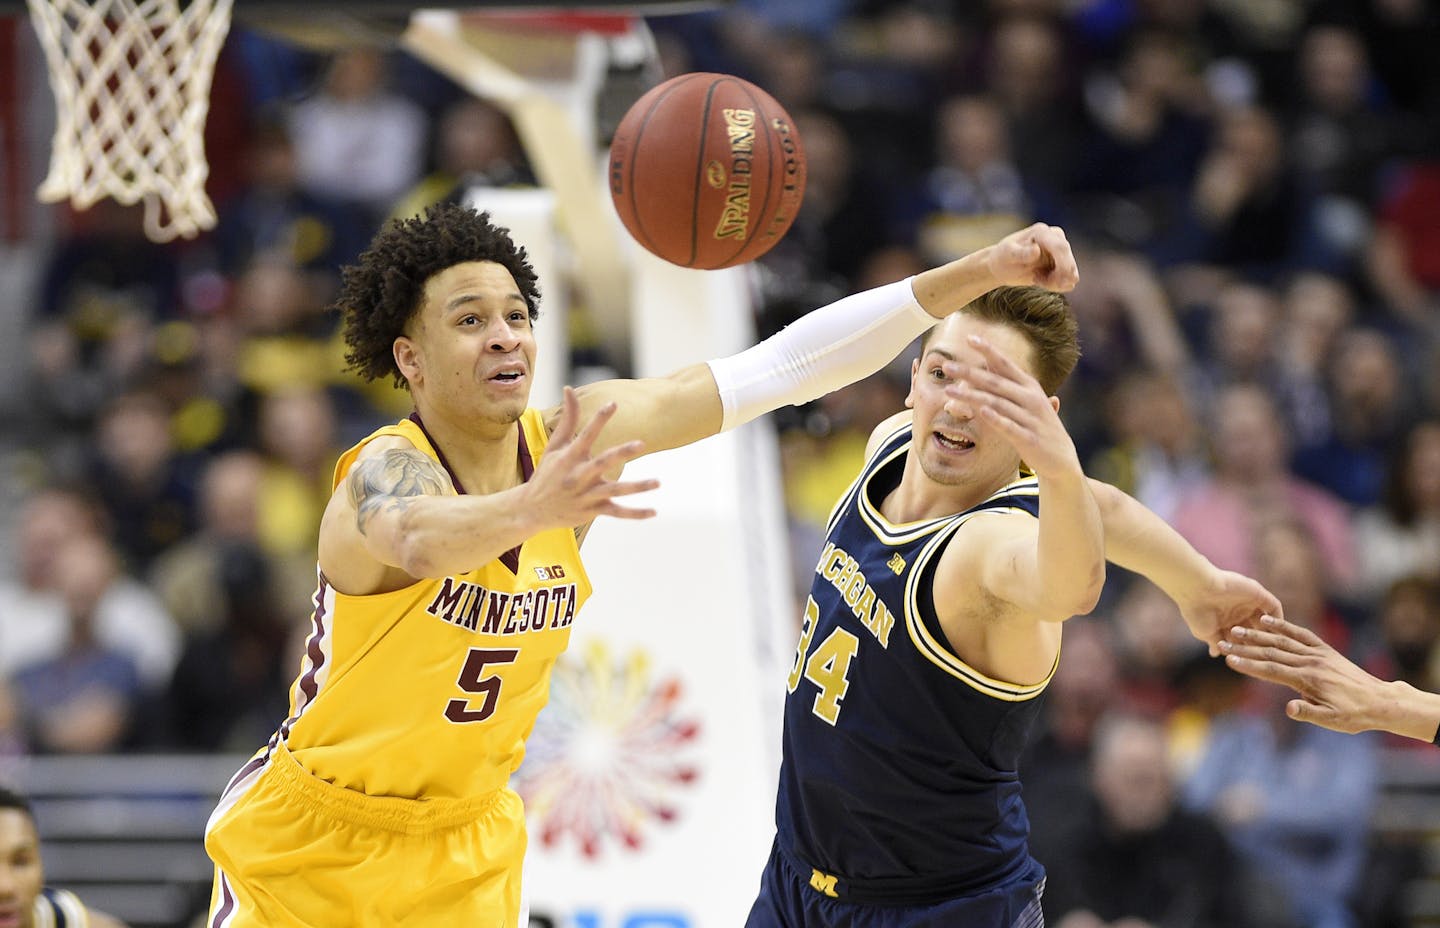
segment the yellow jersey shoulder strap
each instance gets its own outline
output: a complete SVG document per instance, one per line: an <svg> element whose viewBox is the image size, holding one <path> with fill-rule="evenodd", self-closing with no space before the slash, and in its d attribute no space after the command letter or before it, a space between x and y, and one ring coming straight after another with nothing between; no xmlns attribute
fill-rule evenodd
<svg viewBox="0 0 1440 928"><path fill-rule="evenodd" d="M403 437L412 443L415 447L438 461L439 456L427 437L417 423L407 418L396 423L379 428L340 455L336 463L332 484L332 490L338 487L364 448L375 439L390 436Z"/></svg>
<svg viewBox="0 0 1440 928"><path fill-rule="evenodd" d="M403 437L422 452L434 459L449 471L443 455L434 445L417 417L408 417L398 422L378 429L342 454L337 461L332 484L332 490L340 485L363 449L375 439L388 436ZM526 480L538 464L547 445L549 436L542 411L529 407L523 412L519 422L521 441L522 467Z"/></svg>

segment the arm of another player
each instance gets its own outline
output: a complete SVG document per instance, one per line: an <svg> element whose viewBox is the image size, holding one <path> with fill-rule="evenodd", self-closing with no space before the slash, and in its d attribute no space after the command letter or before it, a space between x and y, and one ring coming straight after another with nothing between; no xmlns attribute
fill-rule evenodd
<svg viewBox="0 0 1440 928"><path fill-rule="evenodd" d="M335 492L322 519L319 549L320 566L336 589L358 595L403 585L404 578L439 577L474 569L547 528L581 526L602 515L626 518L649 518L654 510L626 508L614 498L656 488L656 480L619 482L607 477L641 452L638 441L622 444L592 455L595 438L615 413L613 403L600 408L581 428L578 397L566 387L561 414L546 453L529 481L496 494L457 495L447 474L438 463L402 438L379 438L365 448Z"/></svg>
<svg viewBox="0 0 1440 928"><path fill-rule="evenodd" d="M1009 539L996 538L998 523L968 537L967 548L980 545L978 582L984 591L1014 605L1026 616L1045 621L1061 621L1093 610L1105 580L1104 530L1099 510L1072 441L1058 415L1058 402L1047 396L1036 379L983 338L971 334L969 344L984 357L985 366L946 361L943 367L948 380L946 411L964 420L974 421L1008 441L1038 479L1042 501L1037 536L1016 519L1003 520L1007 530L1023 525L1024 531L1009 531ZM937 577L936 601L947 594Z"/></svg>
<svg viewBox="0 0 1440 928"><path fill-rule="evenodd" d="M1301 696L1286 704L1289 717L1344 733L1379 730L1434 743L1440 726L1440 695L1422 691L1402 681L1382 681L1363 670L1316 635L1313 631L1275 616L1265 616L1257 628L1236 626L1219 645L1232 669L1252 677L1288 686Z"/></svg>
<svg viewBox="0 0 1440 928"><path fill-rule="evenodd" d="M1037 223L978 251L904 281L856 294L811 312L772 337L737 355L684 368L664 378L602 381L579 389L583 411L587 415L607 402L616 402L619 410L595 445L601 449L633 440L644 440L645 454L685 445L737 426L783 406L805 403L875 373L931 326L997 286L1039 285L1062 293L1074 288L1079 272L1062 229ZM547 423L558 421L558 409L547 412Z"/></svg>
<svg viewBox="0 0 1440 928"><path fill-rule="evenodd" d="M1219 656L1218 646L1227 628L1237 625L1257 625L1262 615L1283 615L1281 602L1257 581L1236 572L1218 569L1166 522L1134 498L1107 483L1090 480L1104 523L1107 560L1147 578L1175 601L1193 636L1207 643L1212 656Z"/></svg>

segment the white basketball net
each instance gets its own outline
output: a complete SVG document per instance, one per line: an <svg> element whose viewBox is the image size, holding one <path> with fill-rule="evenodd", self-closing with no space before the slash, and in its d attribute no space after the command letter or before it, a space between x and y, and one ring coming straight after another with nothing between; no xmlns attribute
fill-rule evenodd
<svg viewBox="0 0 1440 928"><path fill-rule="evenodd" d="M146 235L157 241L192 236L215 225L215 213L203 187L209 172L202 142L214 65L229 26L233 0L191 0L182 7L180 0L28 0L31 18L45 52L51 86L57 102L57 120L49 172L38 192L40 199L53 203L68 198L77 209L86 209L107 194L125 205L144 199Z"/></svg>

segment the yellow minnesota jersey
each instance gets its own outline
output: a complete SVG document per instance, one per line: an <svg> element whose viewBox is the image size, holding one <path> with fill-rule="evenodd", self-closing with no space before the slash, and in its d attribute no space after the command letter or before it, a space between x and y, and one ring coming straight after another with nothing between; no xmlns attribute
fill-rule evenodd
<svg viewBox="0 0 1440 928"><path fill-rule="evenodd" d="M504 556L460 575L422 580L391 593L349 596L330 588L322 573L300 675L291 691L291 713L275 736L302 767L324 782L372 796L466 798L502 788L523 759L526 740L547 697L552 665L568 643L572 622L591 591L573 530L560 528L538 533ZM365 445L379 436L400 435L445 467L418 420L408 419L378 430L340 457L333 482L338 486ZM521 416L521 470L528 476L543 454L548 438L540 412L531 408Z"/></svg>

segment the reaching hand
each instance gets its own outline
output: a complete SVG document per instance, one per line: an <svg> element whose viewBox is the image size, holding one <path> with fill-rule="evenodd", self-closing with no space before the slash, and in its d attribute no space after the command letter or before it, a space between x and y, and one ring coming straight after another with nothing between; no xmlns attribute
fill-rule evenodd
<svg viewBox="0 0 1440 928"><path fill-rule="evenodd" d="M1211 657L1219 656L1221 652L1220 644L1227 630L1236 626L1259 628L1262 616L1282 616L1283 612L1281 602L1261 584L1249 577L1228 570L1215 570L1208 584L1197 591L1194 596L1178 603L1182 616L1194 637L1207 643Z"/></svg>
<svg viewBox="0 0 1440 928"><path fill-rule="evenodd" d="M617 410L613 401L602 407L589 422L580 427L580 405L573 388L565 387L561 414L539 465L526 486L530 505L534 507L544 524L577 527L587 524L599 515L631 519L653 518L655 510L620 506L613 499L656 489L660 483L653 479L624 482L609 479L608 474L619 471L643 452L643 442L632 441L612 447L595 457L590 456L597 436Z"/></svg>
<svg viewBox="0 0 1440 928"><path fill-rule="evenodd" d="M1279 618L1267 616L1258 628L1238 627L1230 630L1229 637L1220 645L1231 668L1248 676L1288 686L1298 692L1302 698L1291 700L1287 705L1287 713L1291 718L1345 733L1352 733L1383 727L1375 712L1384 703L1386 684L1354 664L1310 630ZM1415 737L1428 738L1428 732Z"/></svg>
<svg viewBox="0 0 1440 928"><path fill-rule="evenodd" d="M987 266L999 285L1022 286L1038 286L1057 292L1068 292L1076 286L1079 278L1077 264L1062 228L1036 223L1027 228L1011 234L989 248L986 258Z"/></svg>
<svg viewBox="0 0 1440 928"><path fill-rule="evenodd" d="M1076 450L1051 401L1035 378L978 335L970 335L966 343L984 358L984 365L945 361L943 368L950 382L945 388L947 413L962 419L972 417L993 428L1011 444L1034 473L1041 478L1079 472L1080 467Z"/></svg>

